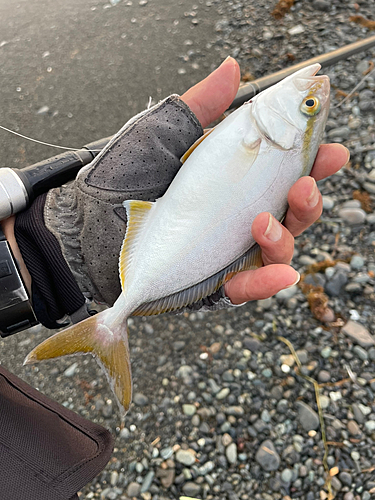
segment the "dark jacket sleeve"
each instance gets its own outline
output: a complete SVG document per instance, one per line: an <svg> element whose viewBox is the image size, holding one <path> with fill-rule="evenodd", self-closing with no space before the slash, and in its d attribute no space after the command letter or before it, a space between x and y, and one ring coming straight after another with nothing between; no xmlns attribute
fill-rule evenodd
<svg viewBox="0 0 375 500"><path fill-rule="evenodd" d="M96 476L104 467L110 458L113 447L113 439L108 431L102 427L83 418L48 398L0 366L0 484L1 498L7 500L76 500L78 491Z"/></svg>

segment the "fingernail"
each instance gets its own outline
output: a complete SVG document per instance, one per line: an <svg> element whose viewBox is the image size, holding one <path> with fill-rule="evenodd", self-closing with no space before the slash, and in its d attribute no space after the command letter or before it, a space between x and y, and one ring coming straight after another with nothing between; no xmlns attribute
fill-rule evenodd
<svg viewBox="0 0 375 500"><path fill-rule="evenodd" d="M319 200L319 191L315 181L313 178L311 178L313 182L313 187L310 195L307 199L307 201L308 205L312 208L316 206L318 204Z"/></svg>
<svg viewBox="0 0 375 500"><path fill-rule="evenodd" d="M348 164L350 160L350 152L351 151L347 150L347 158L346 162L343 167L346 167Z"/></svg>
<svg viewBox="0 0 375 500"><path fill-rule="evenodd" d="M230 57L232 56L227 56L225 60L220 64L223 65L229 60L234 58Z"/></svg>
<svg viewBox="0 0 375 500"><path fill-rule="evenodd" d="M300 280L300 275L298 271L294 271L296 272L296 278L294 282L286 287L286 289L291 287L297 284Z"/></svg>
<svg viewBox="0 0 375 500"><path fill-rule="evenodd" d="M281 226L271 214L269 214L269 220L268 225L264 233L264 236L270 240L274 242L276 242L281 239L282 233L282 228Z"/></svg>

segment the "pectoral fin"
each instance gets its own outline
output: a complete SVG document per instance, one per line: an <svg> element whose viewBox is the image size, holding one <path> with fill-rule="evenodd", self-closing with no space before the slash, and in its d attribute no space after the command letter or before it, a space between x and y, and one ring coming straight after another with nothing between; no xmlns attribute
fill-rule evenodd
<svg viewBox="0 0 375 500"><path fill-rule="evenodd" d="M242 149L238 151L238 156L234 157L235 161L229 162L227 165L228 174L232 182L240 182L249 172L252 166L258 157L262 140L258 137L252 137L245 137L242 144Z"/></svg>
<svg viewBox="0 0 375 500"><path fill-rule="evenodd" d="M213 128L212 128L208 130L188 149L181 158L180 161L183 163L187 160L192 153L203 141L203 140L207 138L210 133L215 129Z"/></svg>

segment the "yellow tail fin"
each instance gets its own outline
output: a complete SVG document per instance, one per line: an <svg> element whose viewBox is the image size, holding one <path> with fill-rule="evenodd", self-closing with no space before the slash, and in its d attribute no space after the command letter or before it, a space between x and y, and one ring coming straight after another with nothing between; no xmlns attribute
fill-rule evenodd
<svg viewBox="0 0 375 500"><path fill-rule="evenodd" d="M24 364L29 364L66 355L91 353L96 359L105 372L111 387L118 401L121 410L127 411L131 403L132 389L131 370L127 335L126 320L120 321L111 314L111 309L108 309L50 337L32 350L25 359ZM122 417L126 414L122 411Z"/></svg>

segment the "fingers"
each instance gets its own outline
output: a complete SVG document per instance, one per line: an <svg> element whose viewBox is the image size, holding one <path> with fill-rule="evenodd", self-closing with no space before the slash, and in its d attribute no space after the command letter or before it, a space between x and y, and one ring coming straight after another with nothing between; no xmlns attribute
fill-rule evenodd
<svg viewBox="0 0 375 500"><path fill-rule="evenodd" d="M240 273L231 279L225 286L225 293L231 300L233 304L240 304L247 301L268 298L283 289L293 285L299 280L299 273L288 265L292 259L294 246L294 239L290 232L271 215L267 211L258 215L254 221L252 227L252 233L254 238L260 246L262 250L262 257L265 267L252 271L248 271Z"/></svg>
<svg viewBox="0 0 375 500"><path fill-rule="evenodd" d="M331 144L324 144L320 146L311 174L317 181L327 177L333 174L349 162L350 156L349 150L344 146L337 143Z"/></svg>
<svg viewBox="0 0 375 500"><path fill-rule="evenodd" d="M225 286L225 292L233 304L240 304L248 301L265 299L275 294L281 290L290 287L299 281L300 275L292 267L282 264L272 264L253 271L242 272L233 277Z"/></svg>
<svg viewBox="0 0 375 500"><path fill-rule="evenodd" d="M316 184L315 180L320 180L333 174L349 162L350 155L349 150L340 144L324 144L320 146L310 177L304 177L298 180L289 191L288 198L289 208L285 217L284 224L294 237L299 235L319 218L322 212L322 199Z"/></svg>
<svg viewBox="0 0 375 500"><path fill-rule="evenodd" d="M252 226L252 235L261 248L262 250L262 258L264 265L279 263L280 264L290 264L293 255L294 247L294 239L291 233L267 211L258 215L255 219Z"/></svg>
<svg viewBox="0 0 375 500"><path fill-rule="evenodd" d="M319 218L322 212L322 198L315 181L312 177L302 177L292 187L289 192L288 197L289 208L285 217L284 224L293 236L299 235Z"/></svg>
<svg viewBox="0 0 375 500"><path fill-rule="evenodd" d="M212 73L181 96L182 100L186 103L195 114L201 123L203 128L221 116L221 115L229 106L235 98L240 82L240 70L238 64L234 59L229 57Z"/></svg>
<svg viewBox="0 0 375 500"><path fill-rule="evenodd" d="M293 235L299 234L319 218L322 210L322 199L313 177L305 177L298 180L291 189L288 196L288 200L290 207L284 221L285 227L267 212L259 214L255 219L252 226L252 235L262 249L262 258L265 266L255 271L242 272L237 275L225 285L225 292L234 304L238 304L252 300L257 300L269 297L281 290L295 284L299 279L299 274L293 268L288 265L292 259L294 247L294 240Z"/></svg>

